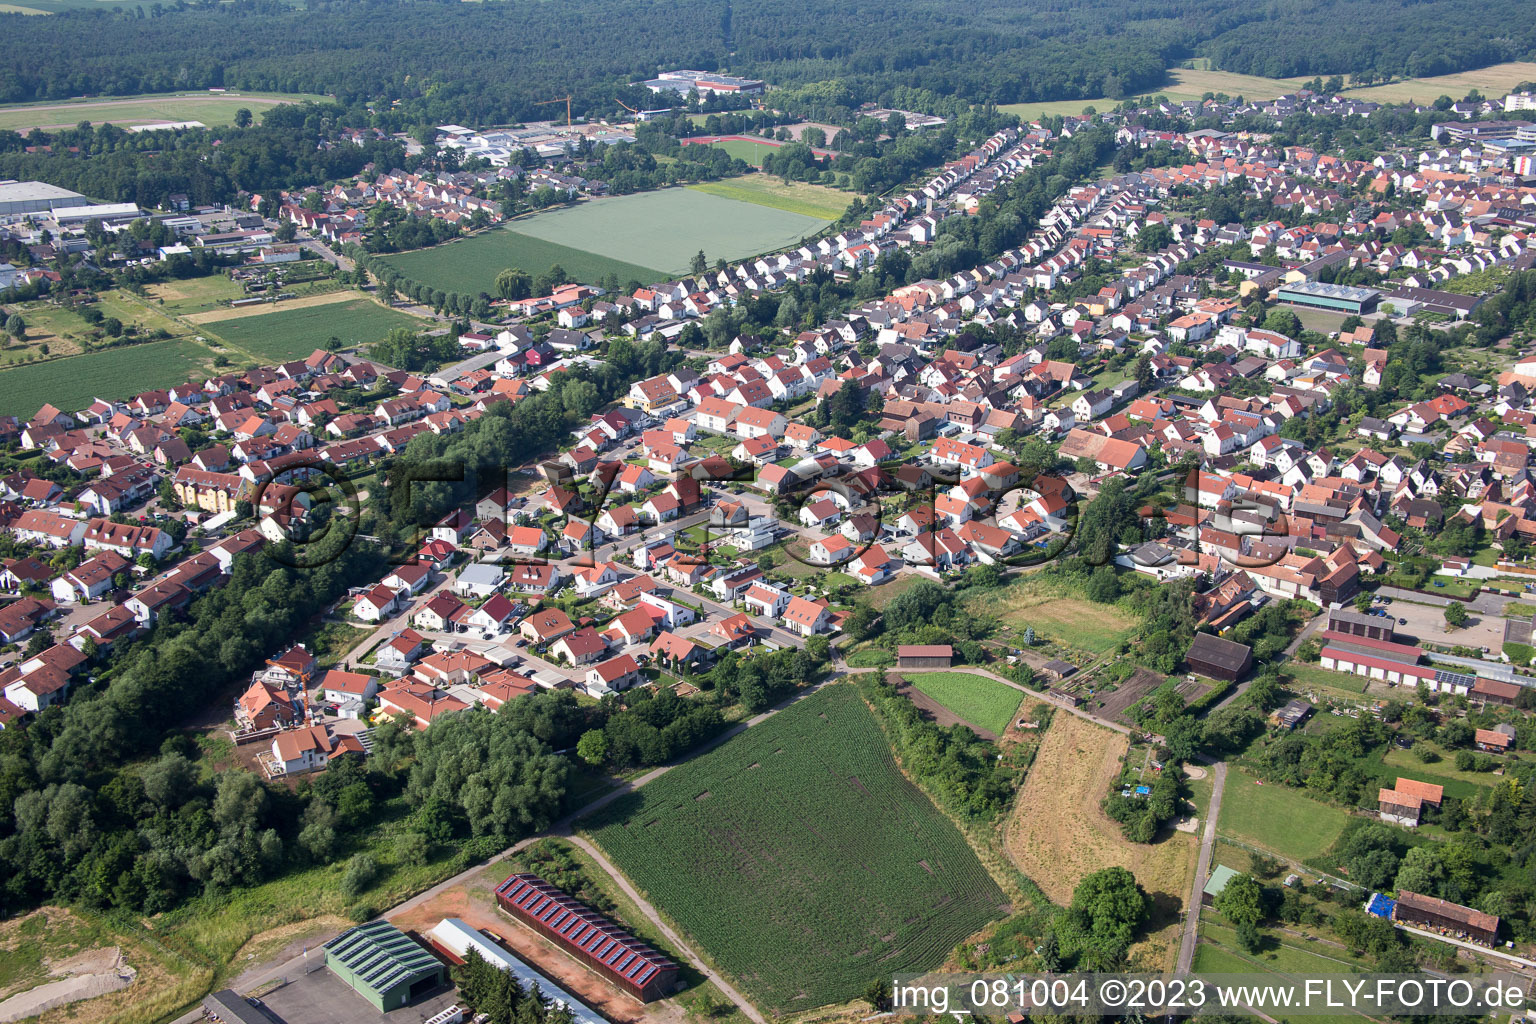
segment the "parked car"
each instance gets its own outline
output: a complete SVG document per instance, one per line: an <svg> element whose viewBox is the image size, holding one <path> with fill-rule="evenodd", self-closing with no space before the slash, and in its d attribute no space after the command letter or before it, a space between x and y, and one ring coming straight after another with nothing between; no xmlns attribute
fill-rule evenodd
<svg viewBox="0 0 1536 1024"><path fill-rule="evenodd" d="M1404 625L1408 624L1406 618L1400 617L1397 624Z"/></svg>

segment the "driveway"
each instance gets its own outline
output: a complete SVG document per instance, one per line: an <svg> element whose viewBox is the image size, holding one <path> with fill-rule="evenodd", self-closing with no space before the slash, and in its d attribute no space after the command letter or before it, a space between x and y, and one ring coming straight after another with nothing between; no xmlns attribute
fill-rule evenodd
<svg viewBox="0 0 1536 1024"><path fill-rule="evenodd" d="M1226 762L1219 762L1214 765L1212 797L1208 807L1192 890L1187 905L1185 923L1175 973L1182 976L1190 971L1198 939L1198 920L1202 905L1203 889L1210 870L1217 827L1227 772Z"/></svg>

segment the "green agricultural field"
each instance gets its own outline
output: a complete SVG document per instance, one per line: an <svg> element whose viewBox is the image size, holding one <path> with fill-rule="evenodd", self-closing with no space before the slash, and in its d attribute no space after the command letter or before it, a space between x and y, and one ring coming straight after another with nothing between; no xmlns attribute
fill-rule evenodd
<svg viewBox="0 0 1536 1024"><path fill-rule="evenodd" d="M95 98L0 106L0 130L24 131L37 126L73 126L84 120L97 124L108 122L125 125L158 122L199 121L210 126L232 124L237 110L247 108L259 119L264 111L279 104L325 99L314 94L234 93L217 93L198 92L106 98ZM27 0L26 6L34 6L34 0ZM36 0L40 4L49 0Z"/></svg>
<svg viewBox="0 0 1536 1024"><path fill-rule="evenodd" d="M897 769L884 735L852 686L834 684L704 755L677 767L603 810L592 824L592 836L655 904L695 939L713 962L739 982L757 1003L777 1016L856 998L873 978L937 968L960 941L1003 913L1004 896L956 829Z"/></svg>
<svg viewBox="0 0 1536 1024"><path fill-rule="evenodd" d="M379 261L395 268L407 278L444 291L477 294L481 292L493 293L497 273L508 267L518 267L537 277L557 263L575 279L592 283L612 272L623 283L633 280L651 284L669 277L667 272L648 266L631 263L523 234L518 228L532 222L532 218L433 248L380 257Z"/></svg>
<svg viewBox="0 0 1536 1024"><path fill-rule="evenodd" d="M726 180L696 184L688 187L694 190L726 198L755 204L828 221L840 218L854 197L851 193L803 182L784 182L766 174L754 174Z"/></svg>
<svg viewBox="0 0 1536 1024"><path fill-rule="evenodd" d="M123 399L143 390L187 382L191 373L205 365L211 354L202 346L188 339L177 339L114 348L0 371L0 415L32 416L43 403L51 403L65 410L77 410L89 405L95 397Z"/></svg>
<svg viewBox="0 0 1536 1024"><path fill-rule="evenodd" d="M593 200L520 218L501 228L441 246L384 257L382 261L396 268L403 276L441 290L473 293L492 291L497 272L512 265L538 276L557 263L575 279L592 282L612 272L623 282L634 279L647 284L686 272L693 256L702 249L711 263L718 259L734 259L782 248L819 232L832 218L811 216L689 188L678 188Z"/></svg>
<svg viewBox="0 0 1536 1024"><path fill-rule="evenodd" d="M395 328L421 329L424 322L399 311L388 309L368 299L358 298L346 302L326 304L216 321L201 325L200 330L213 334L269 363L306 357L333 335L341 339L343 347L368 344L381 339Z"/></svg>
<svg viewBox="0 0 1536 1024"><path fill-rule="evenodd" d="M1001 736L1023 699L1024 694L1010 686L982 676L960 672L933 672L919 673L901 672L902 676L923 693L952 711L964 721Z"/></svg>
<svg viewBox="0 0 1536 1024"><path fill-rule="evenodd" d="M812 217L685 188L673 188L620 197L604 198L550 211L516 222L516 230L524 235L601 254L608 257L660 268L669 273L685 273L693 256L702 248L711 263L718 259L734 259L782 248L818 233L830 219Z"/></svg>
<svg viewBox="0 0 1536 1024"><path fill-rule="evenodd" d="M1277 783L1261 782L1240 769L1228 774L1218 827L1222 834L1263 847L1291 860L1303 862L1319 857L1332 846L1350 818L1345 811L1311 799L1302 792Z"/></svg>

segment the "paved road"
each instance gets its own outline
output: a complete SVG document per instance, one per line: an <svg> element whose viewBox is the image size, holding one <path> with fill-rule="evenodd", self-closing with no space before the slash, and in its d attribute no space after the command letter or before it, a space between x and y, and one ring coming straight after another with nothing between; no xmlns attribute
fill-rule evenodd
<svg viewBox="0 0 1536 1024"><path fill-rule="evenodd" d="M1187 906L1185 924L1176 965L1176 973L1182 975L1190 971L1198 937L1198 920L1202 902L1203 888L1210 870L1221 802L1223 797L1227 768L1226 762L1218 762L1212 768L1214 775L1211 801L1207 809L1204 829L1195 876Z"/></svg>

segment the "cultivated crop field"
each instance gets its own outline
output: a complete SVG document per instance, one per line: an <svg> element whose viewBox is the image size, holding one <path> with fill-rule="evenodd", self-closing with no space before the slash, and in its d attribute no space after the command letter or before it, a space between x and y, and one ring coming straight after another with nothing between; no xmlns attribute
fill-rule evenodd
<svg viewBox="0 0 1536 1024"><path fill-rule="evenodd" d="M1405 80L1388 84L1347 90L1348 97L1391 103L1415 102L1427 104L1444 94L1460 101L1471 89L1478 89L1488 98L1499 98L1521 83L1536 81L1536 62L1511 62L1478 69L1439 76Z"/></svg>
<svg viewBox="0 0 1536 1024"><path fill-rule="evenodd" d="M174 339L109 349L0 371L0 415L32 416L43 403L52 403L65 410L83 409L97 396L124 399L142 390L186 383L194 369L201 369L212 353L190 339Z"/></svg>
<svg viewBox="0 0 1536 1024"><path fill-rule="evenodd" d="M823 220L831 221L840 217L854 197L852 193L804 182L784 182L777 178L763 174L749 174L741 177L692 185L690 189L729 199L751 203Z"/></svg>
<svg viewBox="0 0 1536 1024"><path fill-rule="evenodd" d="M1311 799L1302 792L1276 783L1265 782L1239 770L1229 772L1218 827L1222 834L1249 842L1295 861L1304 861L1319 857L1333 845L1349 820L1345 811Z"/></svg>
<svg viewBox="0 0 1536 1024"><path fill-rule="evenodd" d="M208 330L268 363L306 357L317 348L322 348L330 336L340 337L343 348L379 341L395 328L421 329L425 323L404 313L384 307L367 298L356 298L342 302L330 302L299 308L279 308L274 312L224 319L208 324Z"/></svg>
<svg viewBox="0 0 1536 1024"><path fill-rule="evenodd" d="M532 221L531 217L507 226L432 248L390 255L379 259L407 277L436 289L474 294L494 292L496 274L507 267L518 267L537 277L557 264L576 280L595 282L612 272L623 283L636 279L644 284L664 280L669 274L653 267L631 263L527 235L517 229Z"/></svg>
<svg viewBox="0 0 1536 1024"><path fill-rule="evenodd" d="M902 677L912 683L916 688L966 721L998 735L1003 733L1023 699L1024 694L1012 687L980 675L962 672L901 672Z"/></svg>
<svg viewBox="0 0 1536 1024"><path fill-rule="evenodd" d="M1005 897L952 824L898 771L880 728L851 685L835 685L805 699L700 758L685 763L606 808L592 824L593 838L657 906L692 935L720 968L737 979L759 1005L780 1015L856 998L875 977L938 967L957 943L1001 915Z"/></svg>
<svg viewBox="0 0 1536 1024"><path fill-rule="evenodd" d="M1011 859L1054 903L1067 904L1077 883L1087 874L1111 865L1129 869L1155 902L1148 936L1132 950L1171 968L1179 940L1178 908L1187 899L1194 873L1197 845L1194 836L1172 831L1150 844L1131 843L1123 837L1120 826L1105 815L1100 805L1129 747L1125 735L1061 711L1053 715L1006 830L1006 848Z"/></svg>
<svg viewBox="0 0 1536 1024"><path fill-rule="evenodd" d="M711 263L718 259L733 259L781 248L818 232L830 218L817 218L685 188L674 188L619 197L604 198L545 212L517 223L516 230L523 235L598 253L611 258L658 267L671 274L685 271L694 255L702 248Z"/></svg>
<svg viewBox="0 0 1536 1024"><path fill-rule="evenodd" d="M123 125L162 122L198 121L210 126L233 124L237 109L249 109L258 120L264 111L282 103L325 99L316 95L288 95L272 93L220 94L205 92L105 98L0 106L0 129L24 131L33 127L72 127L83 120L97 124L107 122Z"/></svg>

